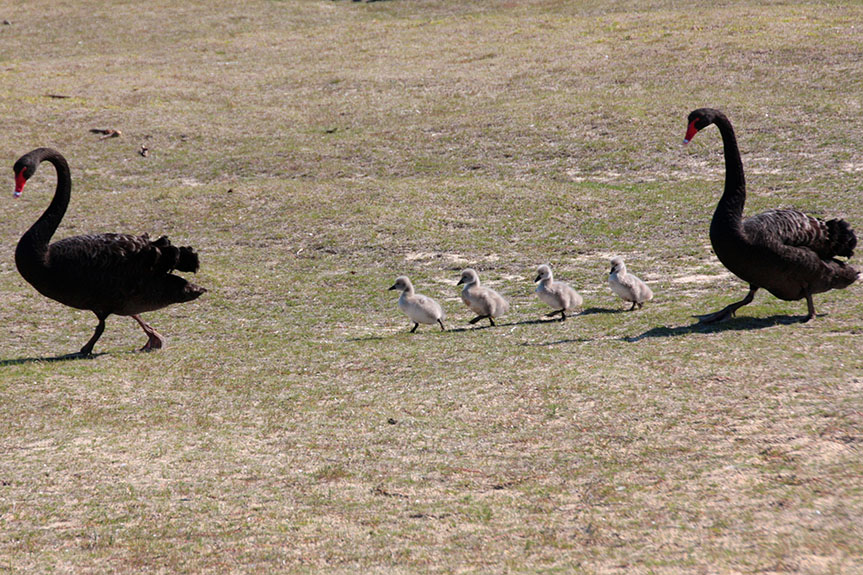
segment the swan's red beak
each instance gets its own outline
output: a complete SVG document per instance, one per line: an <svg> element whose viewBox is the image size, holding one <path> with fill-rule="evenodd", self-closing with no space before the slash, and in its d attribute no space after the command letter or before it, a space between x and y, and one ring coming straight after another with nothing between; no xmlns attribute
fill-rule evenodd
<svg viewBox="0 0 863 575"><path fill-rule="evenodd" d="M14 197L19 198L27 181L23 174L24 174L23 170L17 174L16 173L15 180L15 186Z"/></svg>
<svg viewBox="0 0 863 575"><path fill-rule="evenodd" d="M694 137L698 131L698 128L695 127L695 119L688 126L684 140L684 144L688 144Z"/></svg>

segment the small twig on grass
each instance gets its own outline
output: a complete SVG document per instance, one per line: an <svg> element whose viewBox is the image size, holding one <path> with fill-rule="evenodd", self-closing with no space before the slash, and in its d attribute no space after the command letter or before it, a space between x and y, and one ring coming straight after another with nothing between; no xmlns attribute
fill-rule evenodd
<svg viewBox="0 0 863 575"><path fill-rule="evenodd" d="M95 128L90 130L91 133L102 134L102 136L98 139L102 140L110 138L120 137L123 133L119 130L111 129L97 129Z"/></svg>

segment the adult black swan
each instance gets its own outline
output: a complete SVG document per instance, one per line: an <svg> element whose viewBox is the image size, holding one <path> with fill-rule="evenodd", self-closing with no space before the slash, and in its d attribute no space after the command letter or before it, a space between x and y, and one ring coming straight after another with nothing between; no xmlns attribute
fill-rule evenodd
<svg viewBox="0 0 863 575"><path fill-rule="evenodd" d="M743 300L731 304L719 311L699 317L702 323L711 323L730 318L737 309L751 302L757 290L763 288L782 300L806 299L808 307L807 321L816 317L812 295L849 286L858 278L858 270L835 257L850 258L856 245L856 236L848 223L842 219L821 220L794 209L775 209L747 218L742 217L746 195L744 174L739 151L732 125L724 114L715 109L703 108L690 113L684 143L688 143L697 132L712 124L717 126L723 139L726 168L725 189L714 213L710 228L710 239L717 257L735 275L749 283L749 292Z"/></svg>
<svg viewBox="0 0 863 575"><path fill-rule="evenodd" d="M173 247L166 236L152 242L147 235L137 236L110 233L69 237L49 244L65 213L70 200L71 184L70 170L64 156L51 148L38 148L24 155L14 164L15 184L15 198L19 197L26 183L35 173L41 162L48 161L55 167L57 175L56 191L50 205L18 242L15 255L17 268L26 281L42 294L68 306L93 311L99 320L95 332L77 355L89 357L96 342L104 331L106 318L111 314L129 316L136 320L149 337L142 351L161 349L165 339L140 318L140 314L173 304L194 300L207 290L169 272L173 270L196 272L199 267L198 255L191 247Z"/></svg>

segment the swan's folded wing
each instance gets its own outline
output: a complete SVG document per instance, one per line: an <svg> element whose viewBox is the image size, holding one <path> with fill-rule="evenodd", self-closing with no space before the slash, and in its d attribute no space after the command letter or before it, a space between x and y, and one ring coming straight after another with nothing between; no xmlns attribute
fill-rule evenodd
<svg viewBox="0 0 863 575"><path fill-rule="evenodd" d="M106 233L100 234L75 236L54 242L49 249L49 265L56 268L72 265L95 272L108 271L122 275L163 274L175 269L183 271L198 271L197 256L191 248L177 248L164 236L152 242L147 234L137 236L126 234Z"/></svg>
<svg viewBox="0 0 863 575"><path fill-rule="evenodd" d="M744 220L744 230L751 239L766 243L773 242L778 242L786 246L809 248L825 260L836 255L832 248L828 231L825 222L794 209L777 209L767 211Z"/></svg>
<svg viewBox="0 0 863 575"><path fill-rule="evenodd" d="M136 236L112 233L108 234L83 235L66 238L52 243L49 250L49 264L53 267L72 264L91 270L112 269L128 264L130 259L135 260L151 245L147 236Z"/></svg>

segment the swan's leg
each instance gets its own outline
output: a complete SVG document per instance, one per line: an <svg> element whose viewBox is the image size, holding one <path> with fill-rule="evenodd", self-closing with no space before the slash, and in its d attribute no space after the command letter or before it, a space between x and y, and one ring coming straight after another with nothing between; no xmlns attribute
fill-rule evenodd
<svg viewBox="0 0 863 575"><path fill-rule="evenodd" d="M410 333L415 333L417 329L419 324L415 322L413 327L410 331Z"/></svg>
<svg viewBox="0 0 863 575"><path fill-rule="evenodd" d="M488 315L481 315L476 317L469 321L469 324L475 324L481 320L487 318L491 321L491 325L494 325L493 319Z"/></svg>
<svg viewBox="0 0 863 575"><path fill-rule="evenodd" d="M811 293L806 293L806 297L808 309L808 313L807 317L802 322L807 322L815 318L816 314L814 304Z"/></svg>
<svg viewBox="0 0 863 575"><path fill-rule="evenodd" d="M733 316L736 310L752 302L755 294L759 288L753 285L750 285L750 290L744 299L738 302L732 303L721 310L713 313L701 316L697 316L699 319L699 323L714 323L723 321Z"/></svg>
<svg viewBox="0 0 863 575"><path fill-rule="evenodd" d="M148 336L148 342L139 351L150 351L162 348L165 341L164 337L162 336L153 328L141 319L140 315L131 315L132 318L136 320L144 331Z"/></svg>
<svg viewBox="0 0 863 575"><path fill-rule="evenodd" d="M93 335L90 339L81 349L78 355L86 357L92 355L92 350L95 344L104 332L106 315L102 316L98 314L97 315L99 322Z"/></svg>
<svg viewBox="0 0 863 575"><path fill-rule="evenodd" d="M632 311L635 310L638 305L638 303L636 302L632 302L632 306L631 307L628 311Z"/></svg>
<svg viewBox="0 0 863 575"><path fill-rule="evenodd" d="M565 311L566 313L566 309L563 309L561 310L560 311L561 316L560 320L561 322L565 321L567 317Z"/></svg>
<svg viewBox="0 0 863 575"><path fill-rule="evenodd" d="M556 310L545 314L545 317L553 317L558 314L565 315L565 311L566 310L562 309L560 310Z"/></svg>
<svg viewBox="0 0 863 575"><path fill-rule="evenodd" d="M441 319L439 319L437 320L440 325L441 329L441 331L445 331L445 328L443 323Z"/></svg>
<svg viewBox="0 0 863 575"><path fill-rule="evenodd" d="M490 315L488 316L487 316L490 322L491 327L496 325L492 316Z"/></svg>

